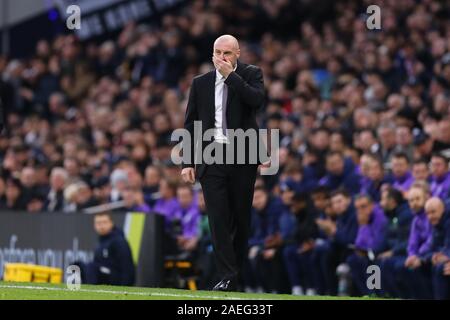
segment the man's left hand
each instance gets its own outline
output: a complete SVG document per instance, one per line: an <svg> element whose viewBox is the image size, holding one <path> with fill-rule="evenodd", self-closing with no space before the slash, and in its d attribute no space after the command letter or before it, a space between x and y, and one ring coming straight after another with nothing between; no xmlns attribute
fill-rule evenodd
<svg viewBox="0 0 450 320"><path fill-rule="evenodd" d="M233 67L231 63L231 62L226 61L215 57L214 55L212 59L215 67L223 77L227 78L232 71L233 71Z"/></svg>

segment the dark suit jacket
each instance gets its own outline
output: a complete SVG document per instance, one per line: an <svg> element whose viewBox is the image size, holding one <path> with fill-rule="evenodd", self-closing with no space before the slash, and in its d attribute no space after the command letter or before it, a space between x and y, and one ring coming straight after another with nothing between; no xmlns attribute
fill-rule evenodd
<svg viewBox="0 0 450 320"><path fill-rule="evenodd" d="M226 114L228 129L252 129L259 130L258 126L256 122L256 111L263 106L265 98L265 94L262 71L259 67L242 63L238 61L236 71L231 72L225 81L228 86L227 113ZM202 130L200 140L205 131L215 127L215 88L216 70L214 69L208 73L195 77L192 83L186 113L184 127L189 131L191 138L191 155L189 163L182 163L183 168L195 166L194 160L194 121L202 121ZM196 165L196 174L199 179L203 175L206 165L203 163ZM201 145L203 150L210 142L203 141ZM259 159L258 155L258 164L268 159ZM248 144L246 147L246 153L248 156Z"/></svg>

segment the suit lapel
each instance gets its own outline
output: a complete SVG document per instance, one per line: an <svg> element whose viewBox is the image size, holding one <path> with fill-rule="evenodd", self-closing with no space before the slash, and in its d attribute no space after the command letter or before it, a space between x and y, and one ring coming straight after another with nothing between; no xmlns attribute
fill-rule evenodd
<svg viewBox="0 0 450 320"><path fill-rule="evenodd" d="M215 87L216 73L214 68L208 75L208 77L206 83L206 87L204 88L207 95L207 106L211 106L208 110L209 116L208 114L208 119L210 119L210 123L208 127L214 127L215 117Z"/></svg>

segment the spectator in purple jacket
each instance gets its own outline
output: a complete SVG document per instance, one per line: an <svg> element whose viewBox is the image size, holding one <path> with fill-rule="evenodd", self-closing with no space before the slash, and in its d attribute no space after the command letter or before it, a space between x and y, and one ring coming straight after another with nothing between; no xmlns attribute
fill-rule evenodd
<svg viewBox="0 0 450 320"><path fill-rule="evenodd" d="M412 174L414 178L414 181L423 181L430 182L430 174L428 166L428 162L424 159L418 159L420 160L415 160L412 166Z"/></svg>
<svg viewBox="0 0 450 320"><path fill-rule="evenodd" d="M408 156L405 153L399 152L393 155L392 162L392 180L393 178L392 186L397 189L404 193L408 191L414 180L414 179L410 171L410 164Z"/></svg>
<svg viewBox="0 0 450 320"><path fill-rule="evenodd" d="M431 192L432 196L439 197L444 200L450 197L450 173L448 169L448 164L449 160L442 154L437 153L432 156L430 163L431 173L431 184L430 182Z"/></svg>
<svg viewBox="0 0 450 320"><path fill-rule="evenodd" d="M151 210L150 206L146 203L144 199L144 195L141 189L128 186L129 187L126 187L122 193L123 199L125 203L125 210L131 212L147 213L147 214L151 212Z"/></svg>
<svg viewBox="0 0 450 320"><path fill-rule="evenodd" d="M171 232L169 233L172 250L171 254L182 254L185 258L192 257L196 252L198 246L199 238L200 210L194 199L194 193L191 185L182 184L177 187L177 200L179 205L177 209L175 210L173 218L170 222L170 228Z"/></svg>
<svg viewBox="0 0 450 320"><path fill-rule="evenodd" d="M166 222L170 222L174 218L179 207L179 204L176 198L176 183L165 179L161 179L159 186L159 194L160 198L156 201L154 206L152 208L154 212L162 215L166 218Z"/></svg>
<svg viewBox="0 0 450 320"><path fill-rule="evenodd" d="M414 216L411 227L407 249L408 255L404 264L406 269L402 273L404 284L406 288L408 298L423 299L428 299L432 298L429 269L423 267L423 258L431 250L432 234L432 227L427 218L424 208L426 202L430 194L428 184L422 181L417 181L412 186L408 193L408 199L409 205Z"/></svg>
<svg viewBox="0 0 450 320"><path fill-rule="evenodd" d="M354 200L358 225L358 230L354 245L354 253L349 256L346 261L350 268L354 290L356 295L365 295L370 294L370 290L367 288L366 281L367 276L366 269L375 256L374 252L378 252L380 248L388 221L381 208L375 204L369 195L357 195Z"/></svg>

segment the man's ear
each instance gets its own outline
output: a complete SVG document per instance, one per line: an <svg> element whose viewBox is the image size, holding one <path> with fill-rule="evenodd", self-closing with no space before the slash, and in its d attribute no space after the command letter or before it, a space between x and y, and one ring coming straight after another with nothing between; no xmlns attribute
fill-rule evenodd
<svg viewBox="0 0 450 320"><path fill-rule="evenodd" d="M237 49L236 54L238 60L240 56L241 51L240 53L240 49Z"/></svg>

